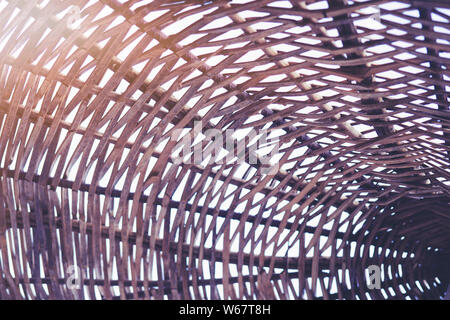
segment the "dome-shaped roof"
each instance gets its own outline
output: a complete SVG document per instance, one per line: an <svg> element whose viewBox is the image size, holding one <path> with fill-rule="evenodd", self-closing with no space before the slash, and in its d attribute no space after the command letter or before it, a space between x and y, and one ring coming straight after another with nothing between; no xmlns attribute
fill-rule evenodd
<svg viewBox="0 0 450 320"><path fill-rule="evenodd" d="M314 299L443 299L448 285L448 258L450 246L450 121L449 112L450 6L448 1L362 1L225 0L211 1L64 0L18 1L0 0L0 298L27 299Z"/></svg>

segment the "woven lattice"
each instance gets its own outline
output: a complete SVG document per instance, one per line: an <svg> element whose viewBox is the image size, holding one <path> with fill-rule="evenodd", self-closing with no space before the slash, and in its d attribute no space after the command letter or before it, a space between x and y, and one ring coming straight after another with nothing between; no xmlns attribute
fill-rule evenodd
<svg viewBox="0 0 450 320"><path fill-rule="evenodd" d="M376 299L443 299L449 282L450 212L449 22L450 4L445 0L390 1L380 0L278 1L116 0L0 0L0 298L27 299ZM377 265L381 272L381 289L368 287L367 269ZM248 132L269 133L265 145L248 136ZM234 134L222 140L207 136L207 131ZM175 156L181 140L192 153ZM235 147L242 153L219 159Z"/></svg>

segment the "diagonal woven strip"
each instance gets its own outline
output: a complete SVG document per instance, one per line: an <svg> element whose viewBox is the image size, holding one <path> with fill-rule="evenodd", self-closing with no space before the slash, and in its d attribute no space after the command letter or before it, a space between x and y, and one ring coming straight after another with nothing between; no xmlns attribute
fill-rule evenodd
<svg viewBox="0 0 450 320"><path fill-rule="evenodd" d="M450 280L450 115L449 111L450 9L449 1L330 0L326 1L220 0L0 0L0 299L444 299ZM370 270L380 270L379 287L372 287Z"/></svg>

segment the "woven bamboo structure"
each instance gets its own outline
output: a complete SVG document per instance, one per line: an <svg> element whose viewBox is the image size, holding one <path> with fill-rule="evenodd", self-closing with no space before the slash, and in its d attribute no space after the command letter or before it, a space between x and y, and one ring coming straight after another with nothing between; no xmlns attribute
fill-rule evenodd
<svg viewBox="0 0 450 320"><path fill-rule="evenodd" d="M450 119L449 115L450 3L445 0L422 1L350 0L307 1L295 0L219 1L193 0L0 0L0 299L443 299L450 280ZM243 160L210 161L213 157L212 140L203 134L208 130L233 131L232 145L244 141ZM266 148L279 147L268 165L260 153L254 164L250 160L255 143L246 138L246 130L267 131L271 137ZM201 152L204 162L190 161L191 155L177 162L173 155L180 137L193 137L189 147ZM370 288L367 282L369 266L381 268L381 288Z"/></svg>

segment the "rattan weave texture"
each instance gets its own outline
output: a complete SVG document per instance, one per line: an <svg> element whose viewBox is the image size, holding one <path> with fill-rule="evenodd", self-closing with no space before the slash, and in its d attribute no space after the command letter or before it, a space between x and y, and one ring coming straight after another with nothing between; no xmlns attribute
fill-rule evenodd
<svg viewBox="0 0 450 320"><path fill-rule="evenodd" d="M450 120L449 111L450 3L444 0L426 1L347 0L303 1L93 0L0 0L0 299L442 299L449 283L450 215ZM232 145L244 142L244 160L208 161L213 140L196 133L198 122L202 132L213 129L224 134L233 129ZM255 163L250 161L253 144L244 132L268 130L271 138L268 148L279 146L270 166L259 157ZM173 155L179 141L173 135L180 130L185 137L192 137L192 149L200 150L206 162L176 161ZM380 266L382 274L381 289L368 289L365 272L370 265Z"/></svg>

